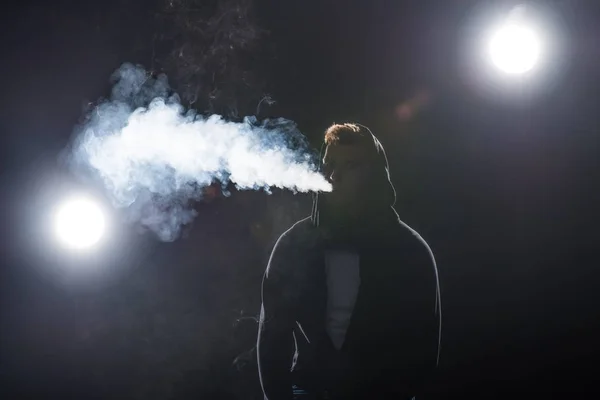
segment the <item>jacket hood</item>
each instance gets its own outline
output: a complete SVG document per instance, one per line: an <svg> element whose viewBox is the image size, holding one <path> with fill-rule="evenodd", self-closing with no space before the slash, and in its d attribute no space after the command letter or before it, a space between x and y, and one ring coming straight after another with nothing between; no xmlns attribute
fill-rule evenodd
<svg viewBox="0 0 600 400"><path fill-rule="evenodd" d="M391 181L388 160L382 144L369 128L361 124L354 123L367 131L371 138L377 154L378 163L385 172L384 178L380 184L376 186L376 190L372 193L367 194L370 196L380 196L387 200L384 202L373 202L374 207L378 207L368 214L376 215L380 215L385 218L398 220L398 216L393 207L396 201L396 191ZM314 226L318 227L322 225L324 211L319 205L319 192L313 193L313 202L311 214L311 221ZM318 163L318 171L322 171L322 162L327 144L323 143L321 146Z"/></svg>

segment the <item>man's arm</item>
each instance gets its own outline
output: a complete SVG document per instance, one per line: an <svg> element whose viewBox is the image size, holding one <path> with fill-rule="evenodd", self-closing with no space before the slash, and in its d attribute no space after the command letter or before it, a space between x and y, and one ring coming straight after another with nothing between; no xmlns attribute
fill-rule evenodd
<svg viewBox="0 0 600 400"><path fill-rule="evenodd" d="M286 283L289 279L282 267L291 260L285 258L290 256L285 250L285 232L277 242L271 255L262 283L262 303L257 344L257 352L259 376L265 399L272 400L288 400L293 398L292 392L291 369L294 345L293 336L293 329L294 317L289 299L290 293L286 293Z"/></svg>
<svg viewBox="0 0 600 400"><path fill-rule="evenodd" d="M421 261L422 267L428 274L427 283L424 287L426 291L426 297L434 300L433 307L428 307L429 311L424 314L425 322L422 337L424 346L422 355L424 360L426 360L426 373L423 378L421 389L435 381L440 359L441 344L442 314L441 293L440 289L439 274L436 261L433 253L431 249L424 239L420 238L424 247L421 252Z"/></svg>

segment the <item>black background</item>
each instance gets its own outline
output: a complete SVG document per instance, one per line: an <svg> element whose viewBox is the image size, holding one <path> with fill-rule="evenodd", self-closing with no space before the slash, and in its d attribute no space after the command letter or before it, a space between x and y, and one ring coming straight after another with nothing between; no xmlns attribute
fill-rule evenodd
<svg viewBox="0 0 600 400"><path fill-rule="evenodd" d="M325 128L333 122L356 121L369 125L381 139L390 159L401 218L423 235L436 253L442 286L444 318L441 368L430 398L517 396L548 392L561 397L593 390L598 349L596 226L598 222L598 92L600 59L597 46L599 9L595 1L554 1L545 3L558 17L563 47L543 88L503 96L501 82L481 78L465 56L475 33L469 31L482 7L505 7L511 2L437 1L254 1L250 29L264 30L251 53L206 67L224 71L222 87L234 87L213 110L235 116L252 115L262 95L268 92L277 103L261 107L261 116L282 116L295 120L316 147ZM271 246L284 228L310 211L310 196L286 193L236 192L229 198L216 195L196 205L199 215L182 239L165 244L124 224L106 254L69 256L45 243L39 224L53 198L73 182L56 165L57 154L66 145L87 103L108 94L110 74L126 60L177 75L175 67L155 62L170 45L152 46L154 36L161 28L154 18L161 2L115 0L99 2L16 2L2 10L0 145L2 217L2 260L0 376L7 398L150 398L261 399L253 350L260 297L260 281ZM236 82L241 64L258 78L250 84ZM426 91L430 100L421 108L410 108L415 95ZM184 77L173 83L176 90L185 86ZM414 112L410 118L401 118L406 107Z"/></svg>

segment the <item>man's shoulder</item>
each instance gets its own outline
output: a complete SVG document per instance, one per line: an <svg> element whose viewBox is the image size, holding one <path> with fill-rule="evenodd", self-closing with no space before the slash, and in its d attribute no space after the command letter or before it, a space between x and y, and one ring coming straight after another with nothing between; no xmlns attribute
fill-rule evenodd
<svg viewBox="0 0 600 400"><path fill-rule="evenodd" d="M437 276L437 267L435 257L431 247L425 239L413 228L398 218L398 235L397 237L399 240L397 249L402 251L405 255L410 257L420 265L427 264L433 267L433 269Z"/></svg>
<svg viewBox="0 0 600 400"><path fill-rule="evenodd" d="M311 217L307 217L298 221L281 234L275 244L271 253L267 270L267 274L277 271L290 270L295 270L296 263L306 259L306 252L311 251L316 243L316 230L312 223Z"/></svg>
<svg viewBox="0 0 600 400"><path fill-rule="evenodd" d="M426 241L417 230L413 228L399 218L398 219L398 231L402 240L421 250L425 250L431 252L429 245Z"/></svg>
<svg viewBox="0 0 600 400"><path fill-rule="evenodd" d="M435 282L436 298L436 310L439 310L440 304L440 293L439 276L437 264L433 251L425 239L414 229L404 222L399 219L400 228L404 233L403 235L411 250L409 253L414 259L416 265L420 266L427 266L420 271L427 271L427 278L433 282Z"/></svg>
<svg viewBox="0 0 600 400"><path fill-rule="evenodd" d="M300 220L295 223L280 235L275 245L275 249L290 246L306 244L309 239L315 235L316 231L310 216Z"/></svg>

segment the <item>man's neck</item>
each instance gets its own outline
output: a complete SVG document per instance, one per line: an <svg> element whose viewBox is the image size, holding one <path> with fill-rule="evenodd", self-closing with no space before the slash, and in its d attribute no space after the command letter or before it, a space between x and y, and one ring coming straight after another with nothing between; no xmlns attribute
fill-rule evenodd
<svg viewBox="0 0 600 400"><path fill-rule="evenodd" d="M394 219L392 214L382 209L377 214L373 213L369 214L363 213L352 216L343 217L339 215L335 218L322 220L320 226L322 232L322 236L325 242L337 247L358 248L378 240L378 236L386 236L388 228L393 225Z"/></svg>

